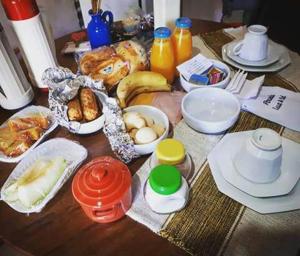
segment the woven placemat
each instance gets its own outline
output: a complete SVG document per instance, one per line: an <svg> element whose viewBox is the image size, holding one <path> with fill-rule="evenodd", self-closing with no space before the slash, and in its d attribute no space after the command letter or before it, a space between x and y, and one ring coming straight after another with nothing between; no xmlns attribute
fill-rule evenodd
<svg viewBox="0 0 300 256"><path fill-rule="evenodd" d="M222 254L234 230L242 216L245 209L244 206L219 192L213 179L207 160L200 169L198 178L195 180L192 188L191 199L187 207L183 210L170 216L168 220L159 234L174 244L180 247L189 253L195 255L206 255L213 256ZM259 117L247 112L242 112L237 123L231 128L229 132L235 132L256 129L260 127L267 127L275 130L281 133L284 129L279 125ZM223 45L233 40L230 36L225 34L222 30L210 33L202 34L201 37L209 48L218 56L221 57L221 49ZM279 86L287 89L294 90L292 84L275 74L267 74L265 81L266 85ZM251 76L255 78L258 74L251 73Z"/></svg>

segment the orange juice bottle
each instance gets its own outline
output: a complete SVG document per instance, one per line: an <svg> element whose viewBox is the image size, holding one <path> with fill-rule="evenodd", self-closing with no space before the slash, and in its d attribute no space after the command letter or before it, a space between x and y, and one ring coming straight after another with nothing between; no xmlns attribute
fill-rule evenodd
<svg viewBox="0 0 300 256"><path fill-rule="evenodd" d="M154 35L154 41L151 50L150 61L151 67L151 71L159 73L165 76L169 84L172 84L175 74L175 61L173 47L170 36L171 36L171 32L169 28L165 27L160 27L155 30Z"/></svg>
<svg viewBox="0 0 300 256"><path fill-rule="evenodd" d="M176 66L184 62L192 57L192 36L190 30L192 24L191 19L190 19L186 17L181 17L183 18L178 18L176 21L176 27L173 33L172 38L173 45L174 49L175 59L175 66Z"/></svg>

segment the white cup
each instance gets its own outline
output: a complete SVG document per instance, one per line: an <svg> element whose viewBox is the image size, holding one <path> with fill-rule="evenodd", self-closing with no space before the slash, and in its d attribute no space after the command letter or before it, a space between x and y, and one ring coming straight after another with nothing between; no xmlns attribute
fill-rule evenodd
<svg viewBox="0 0 300 256"><path fill-rule="evenodd" d="M248 27L248 32L245 34L244 39L239 42L233 49L233 55L237 55L246 60L251 61L259 61L264 59L267 58L268 50L268 38L266 33L268 29L264 26L260 25L253 25Z"/></svg>
<svg viewBox="0 0 300 256"><path fill-rule="evenodd" d="M278 178L281 172L282 150L281 142L281 138L279 134L271 129L265 128L259 128L253 132L249 139L245 143L242 149L236 155L233 159L233 162L238 172L247 179L253 182L258 183L268 183L272 182Z"/></svg>

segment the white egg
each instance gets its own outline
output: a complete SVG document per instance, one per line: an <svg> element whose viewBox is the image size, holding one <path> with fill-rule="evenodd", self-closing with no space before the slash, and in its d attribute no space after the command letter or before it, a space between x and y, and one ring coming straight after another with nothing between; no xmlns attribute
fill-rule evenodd
<svg viewBox="0 0 300 256"><path fill-rule="evenodd" d="M157 135L153 129L149 127L144 127L140 129L139 129L135 135L135 142L138 144L147 144L152 142L157 139Z"/></svg>

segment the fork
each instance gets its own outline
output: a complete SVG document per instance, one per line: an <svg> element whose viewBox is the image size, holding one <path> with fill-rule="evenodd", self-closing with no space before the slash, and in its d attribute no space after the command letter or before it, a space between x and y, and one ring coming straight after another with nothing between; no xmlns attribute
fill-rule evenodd
<svg viewBox="0 0 300 256"><path fill-rule="evenodd" d="M234 75L229 84L227 85L226 90L230 91L232 89L235 87L235 83L238 76L239 76L241 72L240 68Z"/></svg>
<svg viewBox="0 0 300 256"><path fill-rule="evenodd" d="M240 79L237 83L236 88L231 91L232 93L236 94L240 93L241 90L245 83L247 75L249 74L247 72L243 74Z"/></svg>

